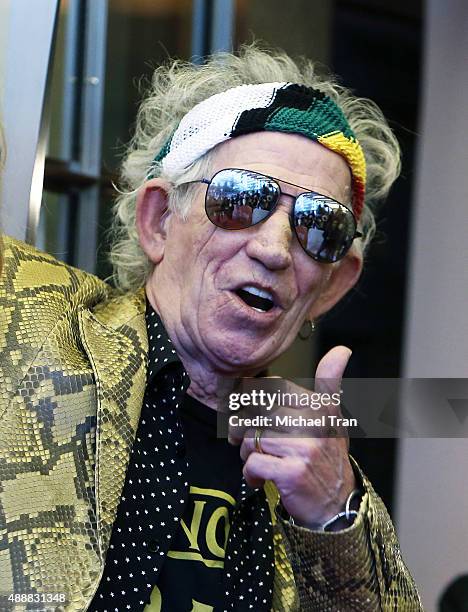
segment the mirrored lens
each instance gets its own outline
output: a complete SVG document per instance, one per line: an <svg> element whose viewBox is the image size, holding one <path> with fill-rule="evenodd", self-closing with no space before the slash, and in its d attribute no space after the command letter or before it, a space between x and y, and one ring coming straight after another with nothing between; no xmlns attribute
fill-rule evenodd
<svg viewBox="0 0 468 612"><path fill-rule="evenodd" d="M236 169L225 169L215 175L207 189L205 205L207 215L211 222L224 229L244 229L263 221L271 212L274 208L278 199L279 189L276 183L268 178L251 171Z"/></svg>
<svg viewBox="0 0 468 612"><path fill-rule="evenodd" d="M356 222L352 211L345 206L327 197L312 192L299 195L296 201L294 211L294 227L300 243L306 252L318 261L329 263L336 262L344 256L352 244L356 230Z"/></svg>

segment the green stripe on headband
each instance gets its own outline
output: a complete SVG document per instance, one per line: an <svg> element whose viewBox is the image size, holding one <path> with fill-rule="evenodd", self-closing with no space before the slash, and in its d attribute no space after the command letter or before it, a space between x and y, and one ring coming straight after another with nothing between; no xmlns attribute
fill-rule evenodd
<svg viewBox="0 0 468 612"><path fill-rule="evenodd" d="M205 153L225 140L244 134L261 131L276 131L299 134L316 141L344 157L351 169L353 180L353 209L357 218L361 215L364 204L366 173L364 153L342 111L334 101L321 91L301 85L289 83L263 83L259 84L242 85L214 95L198 104L183 117L174 133L154 158L153 167L158 164L163 172L181 173Z"/></svg>

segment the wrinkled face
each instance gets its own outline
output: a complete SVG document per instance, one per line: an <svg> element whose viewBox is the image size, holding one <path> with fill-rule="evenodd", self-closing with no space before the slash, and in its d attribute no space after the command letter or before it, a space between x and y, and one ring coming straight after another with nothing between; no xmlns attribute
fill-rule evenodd
<svg viewBox="0 0 468 612"><path fill-rule="evenodd" d="M200 184L187 219L183 220L173 213L166 220L163 253L147 285L147 295L160 312L173 340L199 361L224 372L251 372L264 367L290 346L306 317L314 318L330 308L356 281L360 271L361 259L356 249L352 249L341 262L331 265L316 262L304 252L290 226L289 215L293 205L293 198L283 195L275 211L266 221L245 230L229 231L214 226L207 218L204 209L206 185ZM351 195L351 174L343 158L319 144L299 135L261 132L235 138L218 146L211 177L218 170L231 167L249 169L277 178L282 189L295 195L310 189L327 195L343 203L349 203ZM259 291L273 303L273 307L263 311L251 294ZM281 181L302 185L304 189L283 185Z"/></svg>

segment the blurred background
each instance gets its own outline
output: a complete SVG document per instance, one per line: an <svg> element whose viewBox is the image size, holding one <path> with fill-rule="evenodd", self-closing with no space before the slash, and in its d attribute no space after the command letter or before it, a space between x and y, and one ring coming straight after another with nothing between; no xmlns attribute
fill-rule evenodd
<svg viewBox="0 0 468 612"><path fill-rule="evenodd" d="M154 67L172 57L201 62L209 52L234 49L257 38L294 56L304 55L328 66L358 95L372 98L382 108L402 146L403 172L378 215L378 232L368 256L365 272L357 288L332 312L320 321L312 339L300 341L271 370L288 378L313 376L317 358L337 343L354 349L347 377L467 377L468 331L465 318L468 294L468 171L465 135L468 131L468 4L463 0L290 0L105 0L0 0L0 111L5 125L8 154L2 193L2 222L6 233L25 239L65 261L105 278L111 272L107 260L107 236L118 169L125 143L129 140L141 95ZM351 450L388 506L399 532L403 553L420 588L426 610L437 610L440 595L453 578L468 572L468 489L462 476L468 467L468 451L464 440L353 440Z"/></svg>

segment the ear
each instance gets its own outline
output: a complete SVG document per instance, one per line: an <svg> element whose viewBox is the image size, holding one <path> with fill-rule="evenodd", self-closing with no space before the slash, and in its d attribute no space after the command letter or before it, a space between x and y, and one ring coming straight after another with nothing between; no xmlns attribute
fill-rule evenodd
<svg viewBox="0 0 468 612"><path fill-rule="evenodd" d="M169 183L158 178L154 178L144 184L140 189L137 195L136 206L136 223L140 244L142 248L152 263L156 265L163 259L166 240L167 226L168 219L170 215L168 211L168 194L170 187Z"/></svg>
<svg viewBox="0 0 468 612"><path fill-rule="evenodd" d="M361 274L363 263L362 253L357 249L351 249L343 259L333 266L329 277L319 297L314 303L309 314L310 319L313 320L319 316L329 311L351 288L355 286Z"/></svg>

